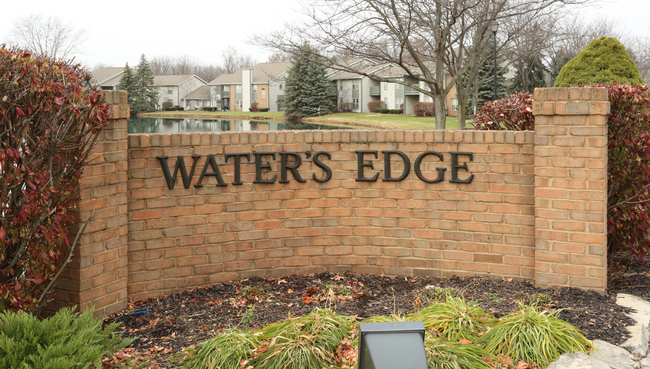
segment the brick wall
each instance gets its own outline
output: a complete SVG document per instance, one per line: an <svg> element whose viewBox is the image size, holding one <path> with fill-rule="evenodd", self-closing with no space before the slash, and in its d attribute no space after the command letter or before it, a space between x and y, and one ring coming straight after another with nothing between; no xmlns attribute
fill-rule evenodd
<svg viewBox="0 0 650 369"><path fill-rule="evenodd" d="M47 308L56 310L65 306L78 305L80 309L84 310L91 306L95 306L95 316L106 316L127 307L127 286L128 282L127 253L128 236L127 195L127 160L128 156L127 137L127 119L129 115L126 91L104 91L106 102L112 106L111 120L108 126L102 130L80 183L81 191L81 198L77 205L76 217L81 222L87 222L86 229L74 254L74 258L62 275L54 295L55 301ZM72 230L76 233L80 227L78 223Z"/></svg>
<svg viewBox="0 0 650 369"><path fill-rule="evenodd" d="M536 116L535 159L535 203L536 271L535 280L541 285L576 286L604 291L607 285L606 266L607 261L606 252L607 239L606 220L607 198L607 117L609 113L608 91L604 88L578 88L536 89L533 112Z"/></svg>
<svg viewBox="0 0 650 369"><path fill-rule="evenodd" d="M84 179L79 219L86 220L95 211L77 258L56 298L62 303L95 304L101 314L108 314L133 301L197 286L247 277L349 271L395 275L419 276L486 275L536 281L540 285L575 286L604 292L606 285L606 115L609 109L605 88L537 89L535 97L536 132L434 131L278 131L126 135L125 95L109 92L107 98L115 103L116 118L98 146L94 161ZM384 152L391 150L403 152L412 166L409 175L402 181L385 181ZM194 163L193 155L197 157L194 174L186 189L179 173L171 190L160 164L164 161L173 175L177 157L182 155L188 174ZM301 163L296 171L305 182L298 182L290 169L286 170L287 183L282 183L282 152L299 155ZM427 183L414 172L416 158L430 150L442 154L442 161L430 153L420 163L422 177L431 182L443 168L443 182ZM473 175L472 183L451 183L453 152L473 153L472 161L468 155L457 155L457 177L461 182ZM399 177L405 168L399 154L391 154L391 177ZM331 180L322 182L326 172L313 161L318 151L332 154L318 156L331 170ZM242 156L237 180L233 154L250 154L249 160ZM296 165L294 155L285 153L287 168ZM211 154L222 179L207 162ZM377 151L377 157L367 152L359 163L360 151ZM377 174L377 181L357 181L359 177L370 178ZM195 186L204 170L207 174L199 187ZM275 183L256 183L270 180L276 175ZM263 152L276 154L256 157Z"/></svg>

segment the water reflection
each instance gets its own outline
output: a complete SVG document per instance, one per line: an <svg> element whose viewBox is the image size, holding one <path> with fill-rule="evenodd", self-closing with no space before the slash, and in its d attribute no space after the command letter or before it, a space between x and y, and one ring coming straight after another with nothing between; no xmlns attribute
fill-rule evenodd
<svg viewBox="0 0 650 369"><path fill-rule="evenodd" d="M320 130L343 129L355 129L349 128L317 124L286 122L287 123L264 121L238 120L227 120L181 119L153 118L130 118L128 121L128 133L160 133L213 132L238 131L257 131L280 130Z"/></svg>

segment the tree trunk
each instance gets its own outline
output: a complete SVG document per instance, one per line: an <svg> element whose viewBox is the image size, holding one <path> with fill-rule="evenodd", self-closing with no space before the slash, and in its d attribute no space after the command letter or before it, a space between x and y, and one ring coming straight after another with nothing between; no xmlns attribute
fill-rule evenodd
<svg viewBox="0 0 650 369"><path fill-rule="evenodd" d="M462 98L460 98L462 96L457 96L459 97L459 104L460 104L458 112L458 129L461 130L465 129L466 127L465 121L466 117L465 111L466 107L466 99Z"/></svg>
<svg viewBox="0 0 650 369"><path fill-rule="evenodd" d="M445 100L445 96L440 93L436 93L434 98L435 102L435 118L436 129L442 130L446 129L446 117Z"/></svg>

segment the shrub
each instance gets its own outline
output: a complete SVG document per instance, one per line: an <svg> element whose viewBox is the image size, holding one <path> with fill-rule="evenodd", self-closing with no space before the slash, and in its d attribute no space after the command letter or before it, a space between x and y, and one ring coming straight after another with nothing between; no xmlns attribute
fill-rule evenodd
<svg viewBox="0 0 650 369"><path fill-rule="evenodd" d="M522 91L511 94L500 100L486 102L474 116L473 124L477 130L516 130L521 131L530 130L534 130L534 117L532 113L532 107L533 95Z"/></svg>
<svg viewBox="0 0 650 369"><path fill-rule="evenodd" d="M203 107L202 110L205 111L215 111L215 108L211 107Z"/></svg>
<svg viewBox="0 0 650 369"><path fill-rule="evenodd" d="M164 110L168 110L172 108L173 108L173 103L170 101L165 101L164 103L163 101L162 108Z"/></svg>
<svg viewBox="0 0 650 369"><path fill-rule="evenodd" d="M97 368L102 368L102 357L122 349L132 343L135 339L121 339L121 335L113 335L118 324L112 323L102 328L103 321L93 319L93 309L86 310L82 315L75 314L72 308L64 308L51 318L41 320L30 314L23 312L6 312L0 314L0 367L10 369L18 368L51 369L87 368L92 364Z"/></svg>
<svg viewBox="0 0 650 369"><path fill-rule="evenodd" d="M176 111L179 109L176 107L167 107L169 108L165 108L162 110L167 111Z"/></svg>
<svg viewBox="0 0 650 369"><path fill-rule="evenodd" d="M370 101L367 105L370 112L376 112L377 109L380 109L385 108L385 104L384 101L378 100L374 100L376 101Z"/></svg>
<svg viewBox="0 0 650 369"><path fill-rule="evenodd" d="M525 306L520 303L520 310L501 319L493 325L491 330L481 337L481 343L484 349L496 355L501 354L510 357L516 362L522 360L528 363L536 363L546 368L550 361L554 361L562 354L593 349L591 342L587 339L572 325L555 317L561 310L552 312L544 311L539 311L533 306Z"/></svg>
<svg viewBox="0 0 650 369"><path fill-rule="evenodd" d="M650 248L650 241L647 237L650 226L650 92L648 86L612 85L608 87L611 110L608 123L608 212L607 216L608 236L608 254L612 255L619 251L628 249L634 257L644 256Z"/></svg>
<svg viewBox="0 0 650 369"><path fill-rule="evenodd" d="M251 103L250 110L250 112L259 112L259 110L258 103Z"/></svg>
<svg viewBox="0 0 650 369"><path fill-rule="evenodd" d="M269 110L269 108L260 108L259 111L262 112L268 112Z"/></svg>
<svg viewBox="0 0 650 369"><path fill-rule="evenodd" d="M390 111L389 109L389 114L403 114L403 110L401 109L391 109Z"/></svg>
<svg viewBox="0 0 650 369"><path fill-rule="evenodd" d="M77 184L89 154L97 138L97 133L107 122L109 108L100 92L91 83L91 75L72 63L33 56L16 49L7 50L0 44L0 167L0 288L0 309L39 311L46 303L55 281L71 255L77 240L69 238L69 225L75 220L70 211L79 195ZM61 267L56 267L65 246L68 250Z"/></svg>
<svg viewBox="0 0 650 369"><path fill-rule="evenodd" d="M354 103L340 103L339 106L339 111L342 112L352 112L354 108Z"/></svg>
<svg viewBox="0 0 650 369"><path fill-rule="evenodd" d="M416 116L422 117L426 117L427 116L431 117L435 116L435 103L431 102L420 102L415 104L414 108L414 112Z"/></svg>
<svg viewBox="0 0 650 369"><path fill-rule="evenodd" d="M566 87L592 83L595 84L609 84L613 83L630 84L642 84L643 82L638 69L634 62L630 57L624 46L615 38L602 36L598 39L593 40L584 50L580 51L577 56L562 67L554 83L554 87Z"/></svg>
<svg viewBox="0 0 650 369"><path fill-rule="evenodd" d="M377 113L386 114L389 112L389 109L383 108L379 108L375 109L376 114Z"/></svg>

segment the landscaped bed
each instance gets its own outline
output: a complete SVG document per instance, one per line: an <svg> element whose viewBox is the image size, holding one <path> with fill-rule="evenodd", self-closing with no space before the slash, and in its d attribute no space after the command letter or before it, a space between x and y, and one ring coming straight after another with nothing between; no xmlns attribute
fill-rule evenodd
<svg viewBox="0 0 650 369"><path fill-rule="evenodd" d="M610 281L610 290L606 295L570 288L543 289L526 282L481 277L451 278L412 278L369 275L324 273L305 276L294 275L281 278L254 278L185 291L180 293L135 303L128 310L109 318L106 322L121 322L119 331L124 331L126 337L140 336L120 357L124 360L126 356L155 358L155 363L161 367L174 367L170 355L220 333L226 328L258 329L273 323L285 320L289 317L303 316L316 307L329 307L339 314L353 317L358 321L372 316L389 315L404 316L439 300L446 293L459 293L468 301L475 301L488 313L498 318L519 309L518 301L537 302L539 307L551 310L564 309L557 316L577 327L589 339L599 339L618 345L628 338L626 327L633 323L625 314L628 310L615 304L616 293L631 293L649 300L650 263L632 265Z"/></svg>

